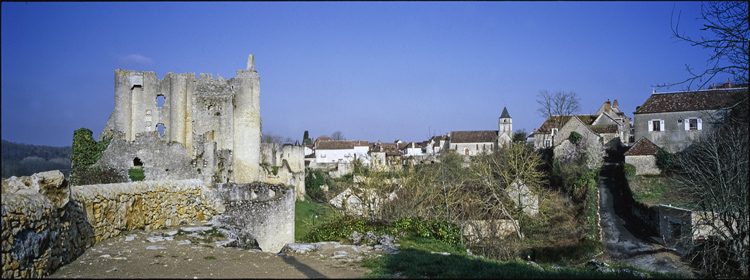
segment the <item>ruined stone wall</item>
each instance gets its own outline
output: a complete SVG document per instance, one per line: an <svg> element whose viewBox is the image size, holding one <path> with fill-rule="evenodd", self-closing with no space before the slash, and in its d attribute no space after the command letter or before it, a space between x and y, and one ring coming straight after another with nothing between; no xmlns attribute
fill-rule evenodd
<svg viewBox="0 0 750 280"><path fill-rule="evenodd" d="M194 73L177 74L167 73L163 80L159 80L153 72L140 72L119 69L115 71L115 107L99 139L121 133L128 142L138 141L139 135L152 133L159 130L160 125L164 126L163 133L160 137L170 143L175 142L181 144L186 148L188 157L202 161L201 155L211 157L211 163L207 158L206 167L210 168L216 165L224 150L233 151L228 166L224 171L212 170L201 176L213 180L215 173L228 180L239 182L249 182L258 181L259 177L261 123L260 108L259 78L254 68L252 55L249 56L247 70L237 70L237 77L228 80L219 76L215 80L211 74L201 74L197 80ZM205 155L207 144L217 153ZM154 179L182 179L173 177L161 177L158 173Z"/></svg>
<svg viewBox="0 0 750 280"><path fill-rule="evenodd" d="M264 168L261 168L259 181L271 184L285 184L294 187L297 199L304 200L305 192L304 178L305 174L304 163L304 146L285 145L280 147L278 143L261 143L261 159L264 164Z"/></svg>
<svg viewBox="0 0 750 280"><path fill-rule="evenodd" d="M166 138L154 131L149 133L142 133L138 135L134 141L130 142L121 134L116 134L105 151L102 152L102 158L94 165L96 166L112 168L127 177L129 169L135 167L138 161L143 166L139 167L144 170L145 180L153 180L157 179L168 180L196 179L200 177L198 171L202 166L194 165L188 151L182 144L172 141L168 142Z"/></svg>
<svg viewBox="0 0 750 280"><path fill-rule="evenodd" d="M210 218L223 211L223 204L215 199L200 180L166 181L147 181L132 183L80 186L69 187L59 171L52 171L19 178L15 177L3 181L2 218L2 252L3 278L36 277L47 276L60 266L72 261L94 244L127 230L138 229L148 229L187 223Z"/></svg>
<svg viewBox="0 0 750 280"><path fill-rule="evenodd" d="M294 229L295 195L294 189L285 185L274 185L256 182L249 184L236 184L232 183L218 184L213 193L225 202L226 211L218 217L220 222L238 226L243 229L243 233L251 235L258 243L259 247L265 252L279 252L287 243L294 243Z"/></svg>

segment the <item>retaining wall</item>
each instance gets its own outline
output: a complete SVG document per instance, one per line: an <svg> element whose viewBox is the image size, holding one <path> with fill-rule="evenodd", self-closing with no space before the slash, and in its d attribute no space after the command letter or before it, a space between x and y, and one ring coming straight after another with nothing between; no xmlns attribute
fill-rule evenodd
<svg viewBox="0 0 750 280"><path fill-rule="evenodd" d="M212 195L199 179L177 181L148 181L129 183L99 185L75 186L69 189L69 200L62 197L64 203L57 199L48 197L35 189L12 192L6 190L4 181L2 205L2 252L3 278L20 277L43 277L53 272L56 268L73 260L94 244L125 231L135 229L149 229L204 220L223 211L223 205L215 199L204 195ZM66 182L60 188L68 188Z"/></svg>

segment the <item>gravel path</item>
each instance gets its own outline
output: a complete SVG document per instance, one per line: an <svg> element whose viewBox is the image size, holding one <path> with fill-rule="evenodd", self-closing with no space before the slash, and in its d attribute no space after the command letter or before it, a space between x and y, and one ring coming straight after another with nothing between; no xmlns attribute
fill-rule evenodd
<svg viewBox="0 0 750 280"><path fill-rule="evenodd" d="M364 276L369 270L361 266L361 260L365 257L384 253L367 246L340 245L336 242L314 243L316 249L308 251L301 249L279 254L220 246L229 241L225 238L215 237L211 240L200 233L211 228L207 227L192 226L192 227L175 227L147 232L143 231L135 231L112 238L96 244L73 262L58 269L50 278L184 278L188 279L209 278L356 278ZM179 234L177 229L183 229Z"/></svg>
<svg viewBox="0 0 750 280"><path fill-rule="evenodd" d="M614 183L613 171L617 164L611 163L606 163L601 174L598 186L601 200L600 207L601 224L606 253L598 259L602 261L615 261L631 265L638 268L667 273L679 273L694 276L692 269L685 263L680 260L678 254L653 241L633 223L628 223L625 206L621 205L621 199Z"/></svg>

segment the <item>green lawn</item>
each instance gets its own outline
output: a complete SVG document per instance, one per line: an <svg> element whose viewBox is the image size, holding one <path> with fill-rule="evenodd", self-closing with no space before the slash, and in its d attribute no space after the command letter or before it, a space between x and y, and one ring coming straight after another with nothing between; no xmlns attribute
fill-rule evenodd
<svg viewBox="0 0 750 280"><path fill-rule="evenodd" d="M678 184L674 179L662 176L636 176L634 180L631 181L630 186L635 200L645 204L653 206L664 204L691 209L695 209L696 206L690 196L679 189Z"/></svg>
<svg viewBox="0 0 750 280"><path fill-rule="evenodd" d="M295 241L302 241L303 237L316 227L318 227L324 223L334 220L342 215L334 210L331 206L321 203L317 203L306 201L296 201L295 208Z"/></svg>

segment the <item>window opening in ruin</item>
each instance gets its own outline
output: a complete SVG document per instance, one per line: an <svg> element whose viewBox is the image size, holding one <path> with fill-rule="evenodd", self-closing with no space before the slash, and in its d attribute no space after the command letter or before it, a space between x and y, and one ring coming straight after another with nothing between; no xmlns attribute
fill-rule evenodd
<svg viewBox="0 0 750 280"><path fill-rule="evenodd" d="M143 163L140 158L136 157L133 160L133 167L142 167L143 165Z"/></svg>
<svg viewBox="0 0 750 280"><path fill-rule="evenodd" d="M156 125L157 131L158 131L160 135L164 135L165 133L165 128L164 124L158 124Z"/></svg>
<svg viewBox="0 0 750 280"><path fill-rule="evenodd" d="M162 95L157 95L157 107L162 107L164 105L165 101L165 97Z"/></svg>

